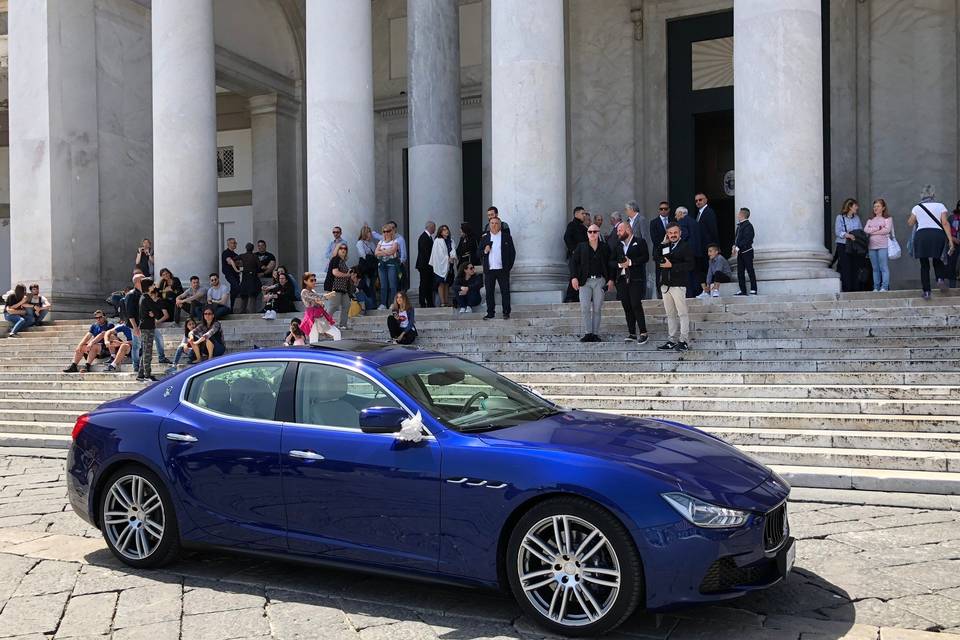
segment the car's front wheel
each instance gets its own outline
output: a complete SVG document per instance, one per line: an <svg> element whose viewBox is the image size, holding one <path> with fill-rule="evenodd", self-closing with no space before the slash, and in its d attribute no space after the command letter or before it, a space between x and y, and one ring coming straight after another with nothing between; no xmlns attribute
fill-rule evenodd
<svg viewBox="0 0 960 640"><path fill-rule="evenodd" d="M565 635L597 635L611 630L626 620L637 607L643 593L641 560L628 532L617 518L595 503L574 497L559 497L537 504L521 518L511 534L507 549L506 568L511 589L521 608L542 626Z"/></svg>
<svg viewBox="0 0 960 640"><path fill-rule="evenodd" d="M104 485L100 500L100 529L109 548L116 557L128 565L139 568L158 567L175 559L179 551L179 534L173 506L165 487L159 477L148 469L137 466L127 466L113 473Z"/></svg>

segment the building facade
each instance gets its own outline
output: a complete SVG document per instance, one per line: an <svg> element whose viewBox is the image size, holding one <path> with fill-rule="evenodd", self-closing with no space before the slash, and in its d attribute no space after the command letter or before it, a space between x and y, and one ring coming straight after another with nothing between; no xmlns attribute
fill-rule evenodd
<svg viewBox="0 0 960 640"><path fill-rule="evenodd" d="M153 238L158 262L182 277L215 271L224 237L264 241L291 270L323 270L332 225L341 225L352 252L360 226L394 220L412 242L428 218L456 229L463 219L480 226L485 207L495 203L511 226L519 251L513 288L527 300L559 300L566 275L561 237L574 204L605 216L635 199L649 218L661 199L692 208L694 192L706 192L719 216L722 244L732 243L734 209L749 206L758 235L756 264L763 291L836 291L839 283L829 268L833 213L847 196L859 199L865 214L873 198L886 198L902 241L907 237L906 216L924 184L933 183L949 208L960 198L959 1L949 0L189 0L7 0L0 11L0 278L36 282L63 299L92 300L127 282L140 238ZM907 257L894 264L894 286L916 286L914 265Z"/></svg>

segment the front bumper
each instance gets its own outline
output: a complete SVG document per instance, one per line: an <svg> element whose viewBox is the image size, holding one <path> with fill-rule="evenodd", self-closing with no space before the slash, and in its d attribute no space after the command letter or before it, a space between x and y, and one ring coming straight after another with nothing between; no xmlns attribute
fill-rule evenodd
<svg viewBox="0 0 960 640"><path fill-rule="evenodd" d="M684 521L643 530L639 541L644 562L647 593L647 609L662 610L680 605L724 600L741 596L750 591L768 588L784 579L792 569L796 548L795 540L790 535L785 503L766 513L752 516L745 526L735 529L714 530L698 528ZM776 537L771 537L770 524L776 525Z"/></svg>

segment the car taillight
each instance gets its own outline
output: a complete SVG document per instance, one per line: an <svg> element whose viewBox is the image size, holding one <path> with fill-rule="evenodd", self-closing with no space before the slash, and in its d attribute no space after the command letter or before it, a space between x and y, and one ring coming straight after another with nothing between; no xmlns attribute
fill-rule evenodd
<svg viewBox="0 0 960 640"><path fill-rule="evenodd" d="M83 429L89 422L89 418L88 414L84 414L79 416L73 428L71 435L73 441L75 441L78 436Z"/></svg>

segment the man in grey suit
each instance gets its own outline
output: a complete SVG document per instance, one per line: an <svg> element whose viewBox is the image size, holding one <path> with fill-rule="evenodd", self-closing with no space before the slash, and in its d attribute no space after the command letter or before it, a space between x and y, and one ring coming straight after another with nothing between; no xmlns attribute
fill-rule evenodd
<svg viewBox="0 0 960 640"><path fill-rule="evenodd" d="M625 204L624 209L625 218L624 223L629 224L631 228L633 237L646 241L646 229L647 223L643 216L640 215L639 206L636 202L631 200ZM644 283L642 299L647 299L646 286L646 266L644 263L642 274L642 282Z"/></svg>

